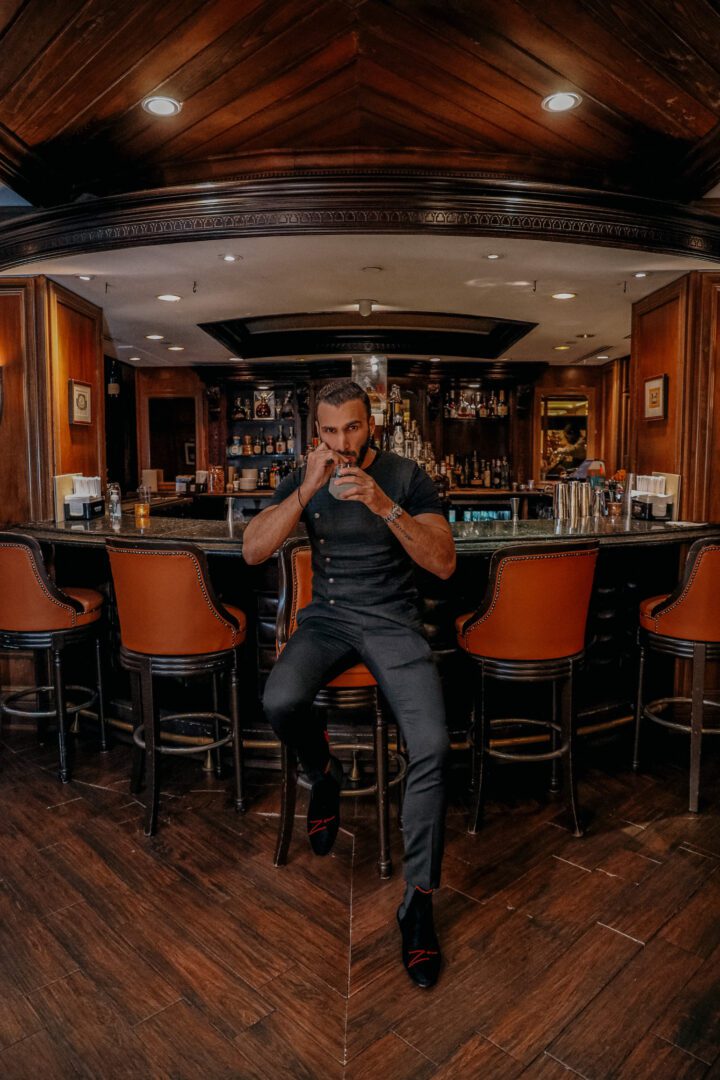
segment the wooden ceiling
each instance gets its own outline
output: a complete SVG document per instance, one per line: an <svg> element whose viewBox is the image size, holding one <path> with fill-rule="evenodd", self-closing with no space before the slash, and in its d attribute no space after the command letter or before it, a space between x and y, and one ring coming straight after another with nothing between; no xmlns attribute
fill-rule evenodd
<svg viewBox="0 0 720 1080"><path fill-rule="evenodd" d="M687 201L701 197L720 177L720 14L711 0L490 0L176 0L172 4L155 0L6 0L0 6L0 178L35 204L48 206L78 198L268 173L385 167L463 172L616 190ZM560 89L579 91L584 101L574 113L554 116L540 109L541 98ZM139 104L151 92L171 95L184 103L179 117L151 118Z"/></svg>

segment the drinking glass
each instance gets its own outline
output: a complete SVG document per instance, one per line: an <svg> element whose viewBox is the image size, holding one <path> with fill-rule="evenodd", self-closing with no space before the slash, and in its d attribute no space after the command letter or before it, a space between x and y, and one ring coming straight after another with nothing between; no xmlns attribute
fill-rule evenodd
<svg viewBox="0 0 720 1080"><path fill-rule="evenodd" d="M149 525L151 492L149 487L145 485L140 485L137 490L137 500L134 507L135 515L135 524L137 528L142 529Z"/></svg>

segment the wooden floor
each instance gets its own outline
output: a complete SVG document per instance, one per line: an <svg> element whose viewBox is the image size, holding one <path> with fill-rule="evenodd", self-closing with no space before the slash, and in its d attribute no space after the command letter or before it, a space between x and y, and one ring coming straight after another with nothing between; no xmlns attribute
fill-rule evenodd
<svg viewBox="0 0 720 1080"><path fill-rule="evenodd" d="M636 777L626 768L626 740L586 748L580 796L593 818L586 838L575 841L563 828L559 807L539 795L538 771L496 773L497 796L481 836L464 833L463 770L453 771L444 882L435 902L446 963L439 985L428 993L413 987L400 964L395 912L402 890L399 849L394 879L382 883L376 875L372 806L353 801L332 858L313 859L299 818L289 866L272 867L278 791L270 773L252 775L252 809L240 818L228 806L226 786L203 773L198 763L171 762L163 798L161 831L152 841L141 835L141 805L128 795L128 748L119 744L104 758L81 741L73 784L63 788L54 777L54 747L38 748L33 734L6 734L0 759L0 1075L5 1080L71 1078L292 1078L412 1080L557 1080L571 1077L673 1080L720 1076L720 760L710 745L703 782L712 806L697 818L686 813L685 742L664 738L653 749L652 771Z"/></svg>

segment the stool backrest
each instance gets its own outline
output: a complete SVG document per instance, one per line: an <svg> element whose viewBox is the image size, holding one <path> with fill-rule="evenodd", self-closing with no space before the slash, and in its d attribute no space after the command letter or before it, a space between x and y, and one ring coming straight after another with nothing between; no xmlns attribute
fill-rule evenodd
<svg viewBox="0 0 720 1080"><path fill-rule="evenodd" d="M720 642L720 540L711 538L696 541L689 550L682 578L673 592L666 600L653 609L651 616L654 620L656 632L669 636L698 642Z"/></svg>
<svg viewBox="0 0 720 1080"><path fill-rule="evenodd" d="M116 599L122 644L128 650L148 655L169 656L199 655L223 651L234 647L234 631L238 629L237 621L216 598L210 579L204 553L194 545L154 541L127 541L109 537L106 541Z"/></svg>
<svg viewBox="0 0 720 1080"><path fill-rule="evenodd" d="M39 543L32 537L20 533L0 532L0 630L26 632L71 628L76 625L77 615L83 611L82 604L65 594L50 580Z"/></svg>
<svg viewBox="0 0 720 1080"><path fill-rule="evenodd" d="M536 660L561 658L576 655L584 649L587 618L598 551L597 541L582 541L577 543L548 545L540 548L536 545L517 545L498 550L492 556L488 586L481 605L462 627L471 652L474 628L481 632L484 650L489 640L492 644L492 656L510 660Z"/></svg>
<svg viewBox="0 0 720 1080"><path fill-rule="evenodd" d="M312 600L312 590L313 572L310 546L306 540L294 538L285 542L280 551L280 587L278 607L276 636L278 652L282 649L297 627L297 614Z"/></svg>

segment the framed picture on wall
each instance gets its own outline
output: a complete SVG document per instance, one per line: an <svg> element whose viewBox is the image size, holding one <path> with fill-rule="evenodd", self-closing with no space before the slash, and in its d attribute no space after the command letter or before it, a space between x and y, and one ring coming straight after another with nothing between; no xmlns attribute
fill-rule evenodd
<svg viewBox="0 0 720 1080"><path fill-rule="evenodd" d="M69 424L91 425L92 421L92 388L90 384L70 379L69 384Z"/></svg>
<svg viewBox="0 0 720 1080"><path fill-rule="evenodd" d="M644 380L643 411L643 418L647 420L665 420L667 413L667 393L668 375L660 375Z"/></svg>

